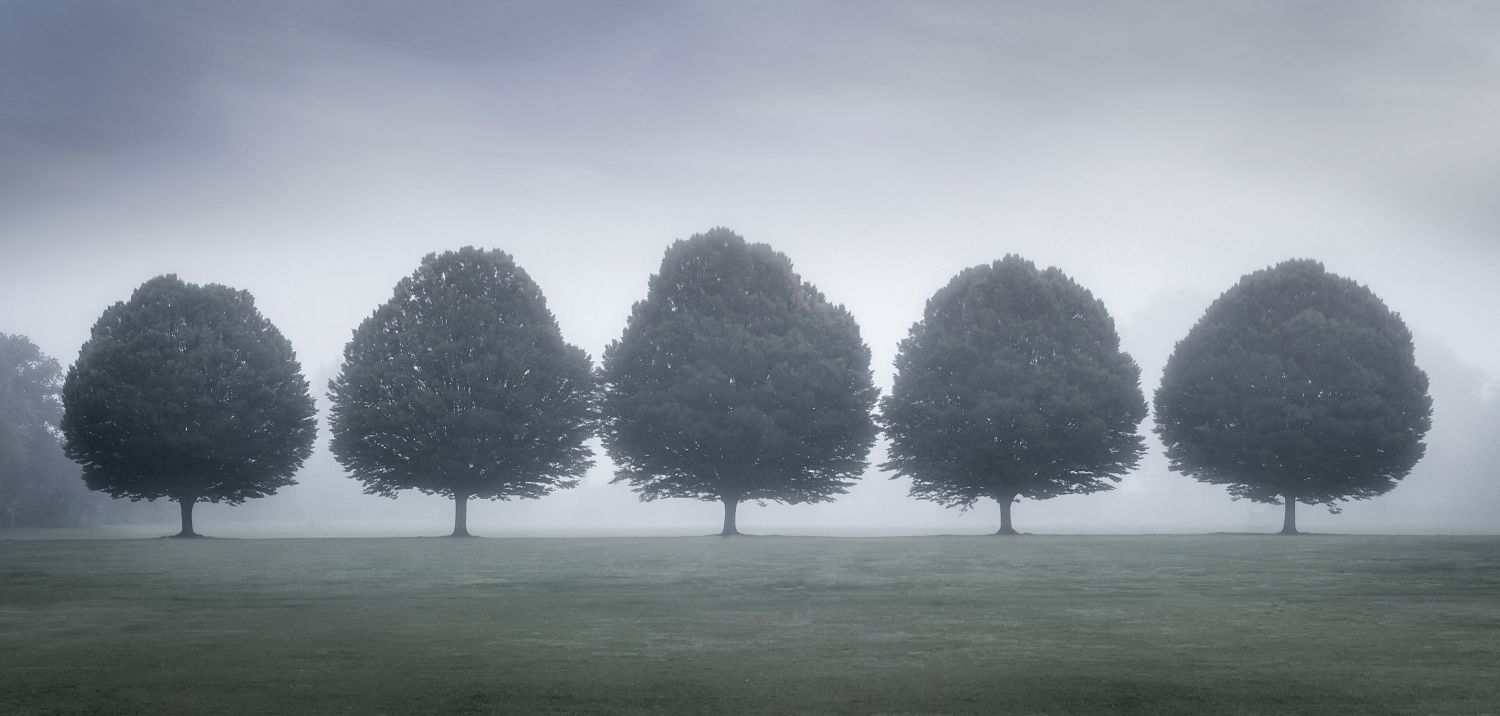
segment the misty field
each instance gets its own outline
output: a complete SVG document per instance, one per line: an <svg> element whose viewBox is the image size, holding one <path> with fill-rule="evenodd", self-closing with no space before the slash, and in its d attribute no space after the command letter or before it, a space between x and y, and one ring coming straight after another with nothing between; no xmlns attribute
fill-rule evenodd
<svg viewBox="0 0 1500 716"><path fill-rule="evenodd" d="M1178 537L1045 537L815 538L170 540L0 541L0 713L1042 713L1492 713L1500 711L1500 537L1213 536Z"/></svg>

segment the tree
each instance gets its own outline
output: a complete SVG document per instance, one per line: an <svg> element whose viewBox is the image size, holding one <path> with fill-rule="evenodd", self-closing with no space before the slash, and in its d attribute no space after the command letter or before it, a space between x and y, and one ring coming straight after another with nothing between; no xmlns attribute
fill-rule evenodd
<svg viewBox="0 0 1500 716"><path fill-rule="evenodd" d="M799 278L788 258L764 244L751 244L724 228L673 243L648 285L647 297L634 305L622 337L609 345L604 355L603 441L617 468L615 482L628 481L643 499L684 498L723 502L723 536L738 534L735 511L742 500L775 501L792 504L828 501L845 491L864 470L877 432L870 413L877 396L870 370L870 353L851 314Z"/></svg>
<svg viewBox="0 0 1500 716"><path fill-rule="evenodd" d="M62 416L61 391L62 372L57 360L44 354L25 336L0 334L0 527L27 526L69 526L79 524L86 500L77 468L63 456L59 439L59 424Z"/></svg>
<svg viewBox="0 0 1500 716"><path fill-rule="evenodd" d="M181 537L196 537L191 514L196 502L239 504L296 483L293 475L311 453L316 431L314 403L290 343L256 308L250 293L215 284L187 284L171 274L145 281L127 301L111 305L96 322L63 386L65 450L82 468L87 487L132 500L167 498L180 503Z"/></svg>
<svg viewBox="0 0 1500 716"><path fill-rule="evenodd" d="M1136 363L1120 349L1115 327L1102 302L1055 267L1040 272L1033 263L1012 254L999 261L963 270L928 301L923 316L899 346L892 393L882 401L882 420L890 442L889 459L881 468L912 479L911 495L965 510L981 499L995 499L1001 507L1001 534L1016 534L1011 521L1011 505L1020 497L1040 499L1108 490L1137 465L1145 447L1137 429L1147 412Z"/></svg>
<svg viewBox="0 0 1500 716"><path fill-rule="evenodd" d="M1322 503L1337 513L1337 502L1372 498L1391 490L1425 454L1423 438L1432 424L1427 375L1416 365L1411 334L1402 320L1365 286L1328 272L1315 260L1292 260L1246 275L1212 304L1170 356L1155 398L1156 432L1163 440L1172 469L1209 484L1224 485L1234 498L1285 506L1282 534L1295 534L1295 502Z"/></svg>
<svg viewBox="0 0 1500 716"><path fill-rule="evenodd" d="M469 248L425 257L416 271L398 283L393 296L358 327L345 349L342 372L330 383L332 450L339 462L365 485L365 493L393 497L404 488L452 497L455 504L454 536L467 536L467 501L472 498L499 500L542 497L555 489L573 487L593 463L587 443L595 427L596 385L589 356L565 341L540 289L507 253Z"/></svg>

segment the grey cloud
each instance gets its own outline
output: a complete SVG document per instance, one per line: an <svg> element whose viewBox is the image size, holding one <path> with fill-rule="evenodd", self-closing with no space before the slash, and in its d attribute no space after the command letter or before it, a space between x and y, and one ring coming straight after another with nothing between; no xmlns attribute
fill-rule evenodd
<svg viewBox="0 0 1500 716"><path fill-rule="evenodd" d="M199 70L192 49L166 26L124 3L7 2L0 7L0 93L6 98L0 105L0 127L9 143L87 152L109 152L151 139L163 139L184 128L167 120L173 113L163 111L191 86Z"/></svg>

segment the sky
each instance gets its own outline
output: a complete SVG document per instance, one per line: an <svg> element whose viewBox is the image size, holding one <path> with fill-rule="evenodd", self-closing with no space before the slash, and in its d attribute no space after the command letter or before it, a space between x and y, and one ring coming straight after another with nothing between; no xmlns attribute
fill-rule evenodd
<svg viewBox="0 0 1500 716"><path fill-rule="evenodd" d="M292 343L319 397L337 371L348 335L429 252L474 245L509 251L542 287L567 339L599 359L671 242L721 225L788 254L801 275L854 314L873 353L876 384L888 390L895 348L932 294L961 269L1015 253L1063 269L1107 304L1151 394L1169 351L1213 299L1246 273L1290 258L1309 257L1370 287L1414 329L1419 363L1432 375L1436 415L1427 460L1393 493L1334 515L1304 506L1298 525L1311 531L1500 531L1500 452L1490 444L1500 426L1500 344L1493 277L1500 260L1500 5L1486 2L658 2L145 2L0 0L0 332L23 334L68 365L104 308L159 273L246 289ZM1113 493L1018 504L1014 518L1023 532L1274 531L1280 508L1230 500L1224 491L1169 473L1154 438L1151 457ZM471 505L471 530L493 534L585 531L693 534L716 530L719 506L676 500L640 505L625 485L612 485L603 453L582 487L537 501ZM199 523L269 520L291 531L441 531L451 509L440 498L363 496L326 453L326 427L298 485L258 505L206 510ZM999 518L994 504L961 513L907 498L905 485L874 468L850 494L830 505L742 507L741 530L806 534L992 532Z"/></svg>

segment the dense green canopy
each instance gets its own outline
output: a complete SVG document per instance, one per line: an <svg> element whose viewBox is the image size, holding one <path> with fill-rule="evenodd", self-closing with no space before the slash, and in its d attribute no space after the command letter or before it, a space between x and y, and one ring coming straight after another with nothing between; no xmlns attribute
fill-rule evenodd
<svg viewBox="0 0 1500 716"><path fill-rule="evenodd" d="M913 496L965 509L981 499L995 499L1002 506L1002 533L1011 533L1010 504L1018 497L1038 499L1106 490L1136 466L1145 449L1137 428L1147 413L1136 363L1120 349L1114 325L1102 303L1055 267L1040 272L1030 261L1009 255L1004 260L963 270L929 300L923 316L899 346L893 392L882 401L883 423L891 443L888 461L881 467L911 478Z"/></svg>
<svg viewBox="0 0 1500 716"><path fill-rule="evenodd" d="M644 500L677 497L724 502L726 510L725 534L735 534L734 510L739 501L820 502L841 494L863 473L877 432L870 412L878 395L870 370L870 353L850 312L832 303L795 273L789 259L765 244L750 244L724 228L672 244L648 286L647 297L634 305L622 337L607 348L604 357L604 443L617 467L616 480L629 482Z"/></svg>
<svg viewBox="0 0 1500 716"><path fill-rule="evenodd" d="M169 498L182 504L184 536L192 536L191 507L197 501L236 503L270 494L295 482L294 474L311 453L316 431L314 402L290 344L256 308L250 293L214 284L198 286L168 275L146 281L128 300L109 307L94 326L63 386L65 413L62 423L68 456L80 464L88 487L131 500Z"/></svg>
<svg viewBox="0 0 1500 716"><path fill-rule="evenodd" d="M455 535L467 534L465 514L467 499L535 498L574 485L592 464L592 452L586 443L593 433L596 390L590 359L582 350L566 343L538 285L505 252L470 248L426 256L412 275L399 281L392 298L361 323L346 346L342 371L330 385L333 454L371 494L394 497L399 490L412 489L455 498Z"/></svg>
<svg viewBox="0 0 1500 716"><path fill-rule="evenodd" d="M1337 501L1367 499L1390 491L1424 455L1424 436L1432 424L1427 375L1416 365L1411 334L1402 320L1365 286L1326 271L1318 261L1293 260L1249 274L1215 301L1174 351L1165 368L1162 383L1155 396L1156 430L1165 444L1172 468L1206 483L1224 485L1234 497L1288 505L1286 531L1295 531L1291 507L1298 501L1334 506Z"/></svg>

